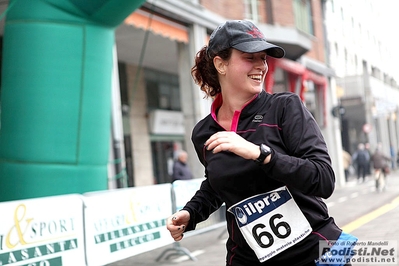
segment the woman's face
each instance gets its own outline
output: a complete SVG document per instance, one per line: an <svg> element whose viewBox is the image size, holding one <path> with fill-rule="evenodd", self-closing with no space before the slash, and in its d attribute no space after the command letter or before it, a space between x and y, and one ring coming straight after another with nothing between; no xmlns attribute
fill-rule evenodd
<svg viewBox="0 0 399 266"><path fill-rule="evenodd" d="M233 49L231 57L227 63L225 67L226 73L225 79L226 83L224 85L228 87L226 89L230 90L235 93L252 95L255 94L260 93L263 88L263 84L266 74L268 70L268 66L266 60L266 52L249 53L245 53L235 49Z"/></svg>

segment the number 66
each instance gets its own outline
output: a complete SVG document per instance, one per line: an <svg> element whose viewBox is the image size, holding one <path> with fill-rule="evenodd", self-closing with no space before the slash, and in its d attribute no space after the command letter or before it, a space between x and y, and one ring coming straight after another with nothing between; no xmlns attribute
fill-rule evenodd
<svg viewBox="0 0 399 266"><path fill-rule="evenodd" d="M276 237L283 239L287 237L291 234L291 229L288 223L283 221L276 224L274 223L275 219L280 219L284 216L280 214L275 214L270 218L269 223L270 228ZM274 238L272 234L271 233L266 231L262 231L258 234L257 230L262 229L266 227L266 225L262 224L258 224L254 226L252 230L252 234L254 238L260 247L265 248L272 246L274 242ZM278 229L282 227L285 228L285 233L283 234L280 233ZM266 243L262 242L262 237L266 237L268 239L268 243Z"/></svg>

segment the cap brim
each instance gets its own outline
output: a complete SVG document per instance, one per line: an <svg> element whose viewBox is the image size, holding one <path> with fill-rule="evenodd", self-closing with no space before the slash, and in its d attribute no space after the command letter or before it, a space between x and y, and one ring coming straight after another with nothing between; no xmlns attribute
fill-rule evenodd
<svg viewBox="0 0 399 266"><path fill-rule="evenodd" d="M282 48L276 45L269 43L265 41L253 41L249 42L246 42L237 44L232 46L232 48L234 48L243 52L250 53L254 53L262 51L266 51L267 55L277 58L283 58L285 54L285 50Z"/></svg>

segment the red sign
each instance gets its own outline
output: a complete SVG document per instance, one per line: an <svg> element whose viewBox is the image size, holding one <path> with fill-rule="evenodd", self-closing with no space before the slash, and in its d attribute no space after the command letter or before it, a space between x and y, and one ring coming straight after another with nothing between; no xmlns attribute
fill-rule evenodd
<svg viewBox="0 0 399 266"><path fill-rule="evenodd" d="M366 123L366 124L363 125L363 131L366 133L370 133L372 129L372 128L371 124Z"/></svg>

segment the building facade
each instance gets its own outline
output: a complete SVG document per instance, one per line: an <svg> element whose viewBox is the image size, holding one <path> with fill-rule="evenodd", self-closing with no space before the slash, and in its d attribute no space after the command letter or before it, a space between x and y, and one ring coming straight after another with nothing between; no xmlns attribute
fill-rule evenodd
<svg viewBox="0 0 399 266"><path fill-rule="evenodd" d="M378 2L367 0L346 1L342 0L326 0L325 5L327 36L327 45L329 52L328 64L336 71L337 94L339 105L343 107L345 111L341 118L342 122L342 140L344 149L351 153L355 151L358 143L369 143L371 152L375 150L379 142L382 144L383 152L387 155L391 155L391 148L393 151L393 162L396 162L399 140L399 125L397 121L399 106L399 98L398 75L395 64L398 58L396 50L392 46L396 37L387 27L394 25L398 22L397 15L393 14L395 1L385 0ZM392 165L396 169L396 163Z"/></svg>
<svg viewBox="0 0 399 266"><path fill-rule="evenodd" d="M116 30L116 45L123 117L124 146L129 186L139 186L170 182L170 165L178 149L186 149L189 154L189 165L195 177L203 177L204 171L197 158L191 143L191 130L198 121L209 113L211 103L194 83L191 77L191 70L196 52L206 45L212 30L227 19L249 19L255 22L269 41L283 47L286 51L285 59L278 60L268 60L269 70L265 84L265 90L270 93L288 91L298 94L315 117L324 135L332 158L339 185L345 185L341 159L341 139L339 119L332 116L330 110L338 104L335 89L334 71L326 63L326 37L324 19L324 1L274 0L224 0L218 1L204 0L180 1L174 0L152 1L148 0L141 8L129 16Z"/></svg>

